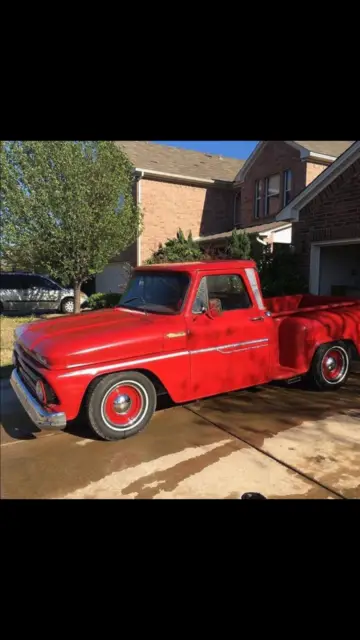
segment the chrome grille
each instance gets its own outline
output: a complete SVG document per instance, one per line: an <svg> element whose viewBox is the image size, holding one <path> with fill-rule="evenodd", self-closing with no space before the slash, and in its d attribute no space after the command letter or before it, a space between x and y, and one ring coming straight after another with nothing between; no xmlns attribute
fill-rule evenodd
<svg viewBox="0 0 360 640"><path fill-rule="evenodd" d="M46 381L30 362L30 354L26 353L19 344L17 347L14 351L14 355L16 368L22 380L32 394L36 397L36 384L38 380L42 381L45 388L47 400L48 403L57 403L58 400L54 392L50 386Z"/></svg>

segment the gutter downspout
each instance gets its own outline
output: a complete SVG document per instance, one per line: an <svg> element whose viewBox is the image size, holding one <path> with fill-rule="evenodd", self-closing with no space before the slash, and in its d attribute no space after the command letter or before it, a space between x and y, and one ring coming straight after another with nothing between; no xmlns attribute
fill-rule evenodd
<svg viewBox="0 0 360 640"><path fill-rule="evenodd" d="M140 171L139 175L137 177L137 204L140 208L142 200L141 180L144 176L144 171ZM141 235L140 233L137 237L137 266L140 266L142 262L141 259Z"/></svg>

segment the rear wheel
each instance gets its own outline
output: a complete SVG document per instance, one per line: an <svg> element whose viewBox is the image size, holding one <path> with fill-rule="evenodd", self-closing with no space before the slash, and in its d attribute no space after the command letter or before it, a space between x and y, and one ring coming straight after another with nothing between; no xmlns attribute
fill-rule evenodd
<svg viewBox="0 0 360 640"><path fill-rule="evenodd" d="M137 372L122 372L108 375L97 382L89 389L87 400L87 413L90 425L94 432L104 440L119 440L129 437L138 433L147 426L156 408L156 393L154 385L146 376Z"/></svg>
<svg viewBox="0 0 360 640"><path fill-rule="evenodd" d="M74 298L67 298L63 300L61 304L61 312L65 314L75 313L74 312L74 307L75 303L74 302Z"/></svg>
<svg viewBox="0 0 360 640"><path fill-rule="evenodd" d="M350 368L350 354L346 345L342 342L333 342L319 347L313 359L312 365L308 376L313 386L320 390L332 390L340 388L345 382L349 374Z"/></svg>

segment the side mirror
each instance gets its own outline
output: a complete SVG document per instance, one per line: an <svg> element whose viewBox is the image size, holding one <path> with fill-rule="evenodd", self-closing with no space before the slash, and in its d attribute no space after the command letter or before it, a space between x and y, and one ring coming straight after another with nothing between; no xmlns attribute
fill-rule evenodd
<svg viewBox="0 0 360 640"><path fill-rule="evenodd" d="M213 298L209 299L209 315L213 318L214 318L221 315L222 313L222 308L221 301L217 298Z"/></svg>

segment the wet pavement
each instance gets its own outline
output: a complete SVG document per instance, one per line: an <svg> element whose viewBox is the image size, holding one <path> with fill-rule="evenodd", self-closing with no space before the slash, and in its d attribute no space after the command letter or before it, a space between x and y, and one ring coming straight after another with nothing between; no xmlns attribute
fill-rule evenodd
<svg viewBox="0 0 360 640"><path fill-rule="evenodd" d="M204 400L182 407L172 407L162 399L163 408L157 412L149 426L140 434L118 443L97 441L85 424L77 420L64 432L40 432L30 421L16 400L7 380L1 381L1 497L8 498L238 498L246 491L259 492L269 498L360 498L360 371L351 375L345 387L337 392L318 393L307 390L299 386L268 385Z"/></svg>

